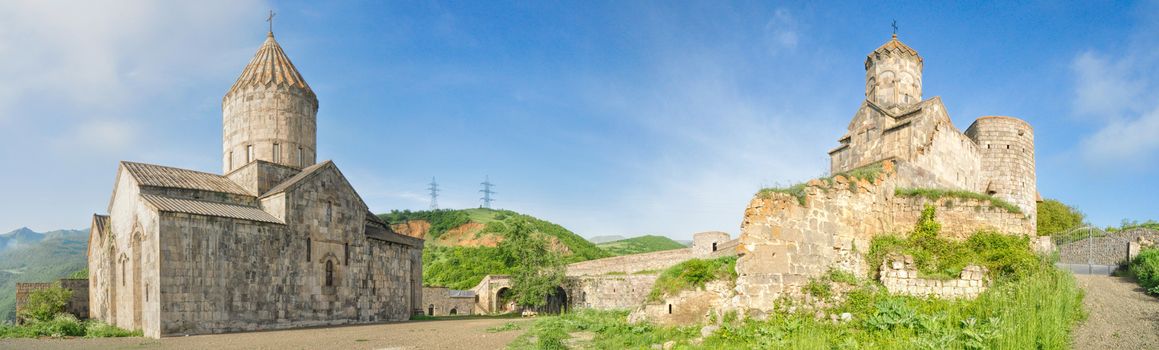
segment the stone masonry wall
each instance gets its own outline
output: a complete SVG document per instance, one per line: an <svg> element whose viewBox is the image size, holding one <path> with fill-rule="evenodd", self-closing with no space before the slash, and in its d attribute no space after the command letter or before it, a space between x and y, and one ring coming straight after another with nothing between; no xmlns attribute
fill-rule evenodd
<svg viewBox="0 0 1159 350"><path fill-rule="evenodd" d="M621 273L630 274L642 271L653 270L661 270L692 258L692 248L682 248L670 250L639 254L606 258L575 263L567 266L567 276L600 275L611 273Z"/></svg>
<svg viewBox="0 0 1159 350"><path fill-rule="evenodd" d="M657 274L630 274L628 275L608 275L568 277L563 287L568 295L571 308L575 309L588 308L604 310L615 309L629 309L634 308L644 302L658 276Z"/></svg>
<svg viewBox="0 0 1159 350"><path fill-rule="evenodd" d="M944 198L935 201L919 197L899 199L894 193L898 183L896 167L904 169L907 164L887 162L882 166L886 170L875 183L860 181L851 185L848 179L838 175L831 184L818 180L811 181L805 189L806 197L804 206L792 195L776 193L755 197L746 210L741 230L739 251L737 288L740 305L750 308L771 310L776 299L784 293L797 290L813 277L820 276L832 268L847 271L863 277L867 275L868 267L863 256L868 250L870 240L877 235L893 233L900 234L908 233L916 222L921 210L927 203L938 207L937 220L943 224L943 236L961 239L979 229L992 229L1010 234L1029 235L1034 233L1025 215L989 207L989 202L966 199Z"/></svg>
<svg viewBox="0 0 1159 350"><path fill-rule="evenodd" d="M58 284L63 288L73 292L65 307L65 312L74 315L79 319L84 320L89 318L89 302L88 279L61 279L56 283L16 283L16 302L15 306L17 315L23 310L30 293L40 290L54 287ZM17 316L17 323L23 323L23 320Z"/></svg>
<svg viewBox="0 0 1159 350"><path fill-rule="evenodd" d="M892 254L883 261L881 268L881 281L889 293L914 296L934 296L940 298L964 298L971 299L976 297L987 288L988 282L986 276L988 271L983 267L971 265L964 268L958 279L948 280L928 279L920 278L912 257Z"/></svg>
<svg viewBox="0 0 1159 350"><path fill-rule="evenodd" d="M425 315L430 316L472 315L475 307L476 299L474 292L469 292L469 296L452 296L450 289L443 287L423 287L421 307ZM465 292L463 291L454 291L457 292Z"/></svg>

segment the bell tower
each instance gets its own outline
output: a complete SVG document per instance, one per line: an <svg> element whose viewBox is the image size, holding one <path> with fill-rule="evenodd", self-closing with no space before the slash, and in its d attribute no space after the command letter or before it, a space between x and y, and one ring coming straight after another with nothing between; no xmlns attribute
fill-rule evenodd
<svg viewBox="0 0 1159 350"><path fill-rule="evenodd" d="M318 101L314 93L277 42L271 31L250 62L222 100L223 126L223 172L227 174L252 162L260 160L298 169L316 164L316 115L318 108Z"/></svg>
<svg viewBox="0 0 1159 350"><path fill-rule="evenodd" d="M922 101L922 79L923 59L918 55L917 51L899 41L895 32L891 40L887 42L869 54L865 62L866 74L866 99L883 108L903 107Z"/></svg>

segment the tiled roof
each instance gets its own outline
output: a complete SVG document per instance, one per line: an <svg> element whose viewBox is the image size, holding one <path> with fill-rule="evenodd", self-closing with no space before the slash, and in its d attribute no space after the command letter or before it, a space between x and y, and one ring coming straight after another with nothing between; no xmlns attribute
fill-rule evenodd
<svg viewBox="0 0 1159 350"><path fill-rule="evenodd" d="M324 161L324 162L312 165L305 168L299 173L285 180L265 193L260 196L265 197L286 191L303 180L314 174L328 164L332 164L332 161Z"/></svg>
<svg viewBox="0 0 1159 350"><path fill-rule="evenodd" d="M917 51L897 39L897 35L895 33L891 40L874 50L869 56L872 57L873 54L877 53L884 54L892 52L906 54L914 56L918 58L919 62L922 60Z"/></svg>
<svg viewBox="0 0 1159 350"><path fill-rule="evenodd" d="M142 194L141 197L161 211L166 212L184 213L209 216L231 218L273 223L282 223L280 220L259 208L221 203L167 197L155 195Z"/></svg>
<svg viewBox="0 0 1159 350"><path fill-rule="evenodd" d="M240 186L224 176L184 169L149 164L129 162L122 162L122 166L129 171L136 180L143 186L150 186L172 188L190 189L226 193L244 195L252 195Z"/></svg>
<svg viewBox="0 0 1159 350"><path fill-rule="evenodd" d="M235 91L253 87L286 87L302 89L310 96L314 95L311 89L280 46L271 32L229 91L227 96Z"/></svg>

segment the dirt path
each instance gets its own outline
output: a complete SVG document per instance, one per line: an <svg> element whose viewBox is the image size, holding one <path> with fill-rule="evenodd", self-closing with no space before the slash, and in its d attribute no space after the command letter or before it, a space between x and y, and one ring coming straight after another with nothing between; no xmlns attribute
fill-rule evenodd
<svg viewBox="0 0 1159 350"><path fill-rule="evenodd" d="M1074 349L1159 349L1159 299L1145 294L1140 286L1127 278L1104 276L1076 275L1079 285L1085 291L1084 304L1089 317L1078 327L1074 335Z"/></svg>
<svg viewBox="0 0 1159 350"><path fill-rule="evenodd" d="M515 322L525 329L530 321L517 319L459 319L323 328L165 338L159 340L143 338L67 339L63 340L45 339L28 339L0 340L0 349L65 349L69 350L86 349L266 349L279 350L302 349L384 349L397 350L426 349L502 349L524 331L519 330L491 333L486 328L502 326L508 322Z"/></svg>

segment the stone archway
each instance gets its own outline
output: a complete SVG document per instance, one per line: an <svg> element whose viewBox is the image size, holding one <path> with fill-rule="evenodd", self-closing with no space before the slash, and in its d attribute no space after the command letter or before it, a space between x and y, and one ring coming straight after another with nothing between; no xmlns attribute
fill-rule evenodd
<svg viewBox="0 0 1159 350"><path fill-rule="evenodd" d="M514 310L513 302L509 300L511 296L511 289L507 287L501 287L496 293L494 299L495 306L494 309L497 313L505 313L510 312Z"/></svg>
<svg viewBox="0 0 1159 350"><path fill-rule="evenodd" d="M541 308L540 312L550 314L555 314L566 313L568 310L568 296L565 290L561 287L557 286L551 294L547 296L546 304Z"/></svg>

